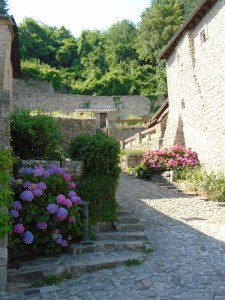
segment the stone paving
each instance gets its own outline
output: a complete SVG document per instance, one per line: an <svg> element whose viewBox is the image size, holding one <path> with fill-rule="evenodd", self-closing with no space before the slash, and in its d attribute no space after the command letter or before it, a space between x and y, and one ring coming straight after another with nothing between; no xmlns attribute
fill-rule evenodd
<svg viewBox="0 0 225 300"><path fill-rule="evenodd" d="M25 299L39 300L43 299L96 300L106 300L110 299L121 300L151 299L160 300L225 300L225 204L207 201L156 185L150 182L137 179L131 176L122 175L117 193L117 198L121 208L132 209L135 216L139 218L145 225L146 235L154 249L152 253L146 254L147 258L141 265L128 267L122 266L83 275L77 279L65 281L57 285L40 288L40 294L32 296L28 293L9 293L5 300Z"/></svg>

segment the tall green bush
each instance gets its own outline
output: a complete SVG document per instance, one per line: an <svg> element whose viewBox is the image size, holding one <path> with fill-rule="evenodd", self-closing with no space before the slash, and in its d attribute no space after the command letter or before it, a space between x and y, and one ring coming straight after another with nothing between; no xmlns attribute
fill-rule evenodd
<svg viewBox="0 0 225 300"><path fill-rule="evenodd" d="M11 231L11 218L9 214L8 213L8 208L12 207L13 197L13 192L11 188L11 174L12 170L13 162L12 154L10 150L1 149L0 152L0 206L0 238L4 237L5 235Z"/></svg>
<svg viewBox="0 0 225 300"><path fill-rule="evenodd" d="M115 195L120 173L119 162L119 154L120 148L118 142L114 139L101 134L90 136L79 136L72 140L69 149L72 160L83 160L85 167L85 171L86 177L82 180L78 186L78 192L81 197L89 202L89 214L91 223L95 223L99 221L112 221L116 219L116 214L117 204Z"/></svg>
<svg viewBox="0 0 225 300"><path fill-rule="evenodd" d="M51 116L47 115L40 111L36 115L32 116L29 110L24 110L18 109L11 114L10 132L11 130L11 145L13 149L14 155L19 157L22 159L60 159L61 157L60 149L61 135L60 131L59 126L55 120Z"/></svg>

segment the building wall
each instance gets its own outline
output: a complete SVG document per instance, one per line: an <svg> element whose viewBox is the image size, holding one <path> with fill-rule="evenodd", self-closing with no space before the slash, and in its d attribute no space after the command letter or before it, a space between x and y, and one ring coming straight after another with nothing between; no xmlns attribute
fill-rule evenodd
<svg viewBox="0 0 225 300"><path fill-rule="evenodd" d="M44 111L53 112L59 111L60 112L67 115L74 112L74 108L87 103L91 106L106 107L115 107L116 104L112 96L91 96L81 95L61 94L55 93L51 86L47 83L31 81L26 81L14 79L13 86L13 109L20 108L24 108L33 110L38 109L43 109ZM126 118L131 115L144 116L149 115L150 107L150 101L147 97L141 96L121 96L118 104L119 110L119 114L112 114L109 116L113 119L121 118L122 119Z"/></svg>
<svg viewBox="0 0 225 300"><path fill-rule="evenodd" d="M225 152L225 67L224 59L225 55L225 0L217 1L217 2L194 29L187 32L180 41L167 61L167 71L169 102L169 113L166 131L163 143L164 147L179 143L191 148L197 152L200 162L209 170L220 171L224 172ZM205 29L206 39L203 43L201 33Z"/></svg>
<svg viewBox="0 0 225 300"><path fill-rule="evenodd" d="M0 149L4 149L9 146L10 142L9 133L9 118L11 106L12 84L12 70L10 58L11 51L12 33L12 28L10 23L7 17L0 16ZM5 238L0 239L0 299L2 295L3 297L7 284L7 262L8 258L7 245L7 236L3 237ZM0 211L2 208L3 210L7 208L5 208L0 207Z"/></svg>

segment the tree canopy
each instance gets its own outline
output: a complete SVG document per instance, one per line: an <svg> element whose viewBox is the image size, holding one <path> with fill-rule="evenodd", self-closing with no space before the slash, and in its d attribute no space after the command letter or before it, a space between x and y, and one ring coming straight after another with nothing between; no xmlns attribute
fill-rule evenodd
<svg viewBox="0 0 225 300"><path fill-rule="evenodd" d="M159 95L167 95L166 83L165 63L158 60L158 55L200 0L153 0L151 5L141 14L141 22L137 25L128 20L119 21L103 32L96 30L84 30L78 38L73 37L70 31L64 27L56 28L36 21L26 17L19 27L22 73L25 78L31 77L52 82L55 89L71 93L93 95L142 95L154 98Z"/></svg>
<svg viewBox="0 0 225 300"><path fill-rule="evenodd" d="M7 0L0 0L0 14L5 15L9 14L8 13L8 4Z"/></svg>

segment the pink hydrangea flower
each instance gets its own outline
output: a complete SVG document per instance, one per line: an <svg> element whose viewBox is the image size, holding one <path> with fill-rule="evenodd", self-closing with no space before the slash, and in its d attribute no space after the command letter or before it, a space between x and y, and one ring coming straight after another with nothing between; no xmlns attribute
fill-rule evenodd
<svg viewBox="0 0 225 300"><path fill-rule="evenodd" d="M69 174L65 173L63 175L64 180L68 182L71 181L71 176Z"/></svg>
<svg viewBox="0 0 225 300"><path fill-rule="evenodd" d="M70 182L72 183L69 183L69 187L72 188L76 188L76 184L74 182Z"/></svg>
<svg viewBox="0 0 225 300"><path fill-rule="evenodd" d="M74 223L76 219L75 218L74 216L70 216L68 219L70 223Z"/></svg>

